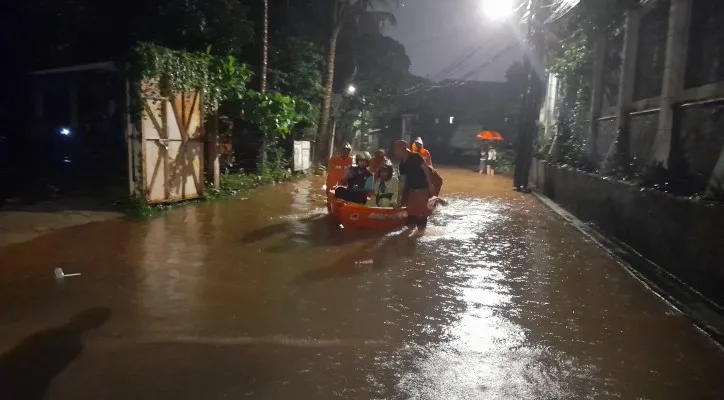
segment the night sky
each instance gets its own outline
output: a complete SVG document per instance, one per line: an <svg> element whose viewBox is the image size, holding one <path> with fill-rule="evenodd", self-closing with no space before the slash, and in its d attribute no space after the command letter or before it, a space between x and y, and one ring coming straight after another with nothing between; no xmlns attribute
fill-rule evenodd
<svg viewBox="0 0 724 400"><path fill-rule="evenodd" d="M513 47L484 67L482 65L515 41L510 27L503 24L489 22L478 10L480 0L403 0L404 5L394 11L398 21L397 27L387 29L387 34L404 44L412 63L411 70L413 74L438 80L465 77L476 80L485 80L504 81L507 68L515 61L522 57L519 46ZM455 63L460 59L473 52L476 48L480 49L465 62ZM451 64L459 66L454 70L441 74Z"/></svg>

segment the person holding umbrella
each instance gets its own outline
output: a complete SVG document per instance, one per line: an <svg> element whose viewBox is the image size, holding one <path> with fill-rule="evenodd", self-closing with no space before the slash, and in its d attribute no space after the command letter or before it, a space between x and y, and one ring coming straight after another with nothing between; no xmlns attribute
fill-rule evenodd
<svg viewBox="0 0 724 400"><path fill-rule="evenodd" d="M486 174L493 175L497 160L497 152L493 146L487 143L484 147L481 148L479 172L482 176L484 169ZM475 137L488 143L495 141L503 141L503 137L499 132L493 131L482 131ZM487 150L484 148L487 147Z"/></svg>

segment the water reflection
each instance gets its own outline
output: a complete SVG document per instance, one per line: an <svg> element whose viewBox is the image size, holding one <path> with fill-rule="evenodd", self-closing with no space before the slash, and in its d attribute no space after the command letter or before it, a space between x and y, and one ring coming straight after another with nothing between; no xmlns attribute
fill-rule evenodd
<svg viewBox="0 0 724 400"><path fill-rule="evenodd" d="M139 288L139 302L147 315L144 319L149 321L144 330L147 334L152 336L160 332L184 332L193 331L198 324L196 306L200 303L196 297L199 292L199 287L205 280L205 262L208 238L202 238L199 214L202 208L192 207L152 220L144 226L142 257L139 266L140 279L142 283Z"/></svg>
<svg viewBox="0 0 724 400"><path fill-rule="evenodd" d="M627 278L625 273L593 247L548 215L531 215L529 205L523 209L514 206L507 210L506 217L496 215L496 209L505 209L505 205L457 198L441 215L448 217L437 226L436 236L424 238L423 242L434 244L439 263L448 267L437 278L457 288L454 295L462 310L444 335L414 343L415 352L407 348L395 355L400 358L408 358L407 362L391 364L395 369L400 365L417 366L402 376L398 388L412 398L532 398L588 398L633 397L670 398L671 385L666 389L653 387L642 375L633 383L618 367L634 368L634 358L626 353L633 350L639 363L652 357L653 353L641 352L641 346L650 348L652 335L647 338L637 324L656 308L660 323L666 323L666 306L649 293L643 293L639 284ZM622 325L636 344L635 349L623 350L610 333L608 323L611 319L640 321ZM659 377L669 368L649 364L650 372ZM716 365L721 365L721 353L716 350ZM699 335L693 328L687 331L692 338ZM709 380L713 377L706 369L701 371ZM686 384L677 387L682 394L687 390ZM628 373L640 374L643 370L629 369ZM470 217L460 218L468 210L472 211ZM627 283L625 288L617 287L623 279ZM638 309L645 303L649 311ZM634 297L638 300L632 304L628 300ZM471 231L481 233L473 237Z"/></svg>

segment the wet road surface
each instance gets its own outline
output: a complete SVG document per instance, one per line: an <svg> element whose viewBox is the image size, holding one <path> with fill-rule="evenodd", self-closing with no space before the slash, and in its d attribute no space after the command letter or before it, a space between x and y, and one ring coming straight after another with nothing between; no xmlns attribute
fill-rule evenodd
<svg viewBox="0 0 724 400"><path fill-rule="evenodd" d="M451 204L437 213L423 237L404 231L386 234L339 229L328 224L318 179L260 189L248 198L214 202L174 211L152 221L114 221L68 229L23 244L0 248L0 391L1 399L335 399L718 399L724 389L724 352L687 319L630 276L626 271L532 197L512 192L506 177L485 178L463 170L444 170L444 194ZM83 274L58 285L52 278L53 267Z"/></svg>

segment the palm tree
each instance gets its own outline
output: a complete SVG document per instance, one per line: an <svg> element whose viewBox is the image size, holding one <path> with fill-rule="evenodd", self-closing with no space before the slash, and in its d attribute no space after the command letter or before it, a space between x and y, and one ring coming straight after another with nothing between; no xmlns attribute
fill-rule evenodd
<svg viewBox="0 0 724 400"><path fill-rule="evenodd" d="M351 22L358 23L361 18L370 18L376 21L380 30L386 24L396 25L396 19L392 13L375 9L375 6L389 3L393 1L398 4L400 0L330 0L334 3L332 7L332 30L328 47L326 79L321 119L318 132L318 150L317 154L321 155L326 154L324 150L327 143L327 133L330 116L335 74L335 63L338 39L341 31L345 25ZM328 145L333 146L332 142Z"/></svg>
<svg viewBox="0 0 724 400"><path fill-rule="evenodd" d="M262 51L263 51L262 58L261 70L260 79L260 92L264 93L267 89L268 62L269 42L268 38L269 18L269 0L263 0L263 14Z"/></svg>
<svg viewBox="0 0 724 400"><path fill-rule="evenodd" d="M263 0L263 10L262 41L262 55L260 77L260 92L264 94L267 90L268 63L269 43L268 37L269 17L269 0ZM268 143L266 135L265 133L262 137L261 144L259 151L258 160L261 164L267 162L267 149Z"/></svg>

